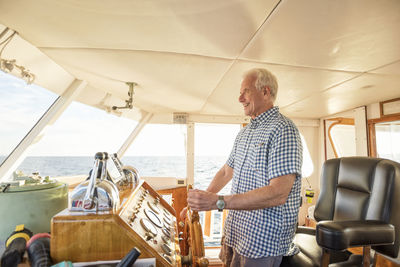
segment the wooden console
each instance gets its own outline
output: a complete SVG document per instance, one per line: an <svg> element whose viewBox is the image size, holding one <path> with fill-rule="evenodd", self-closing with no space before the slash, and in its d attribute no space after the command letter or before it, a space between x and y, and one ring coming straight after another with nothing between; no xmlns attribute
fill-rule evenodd
<svg viewBox="0 0 400 267"><path fill-rule="evenodd" d="M51 225L51 257L56 262L67 260L74 262L81 262L105 260L115 260L122 259L133 247L137 247L141 252L141 258L156 258L156 266L181 266L176 214L173 208L145 182L141 181L138 186L134 189L118 211L114 212L72 212L66 209L53 217Z"/></svg>

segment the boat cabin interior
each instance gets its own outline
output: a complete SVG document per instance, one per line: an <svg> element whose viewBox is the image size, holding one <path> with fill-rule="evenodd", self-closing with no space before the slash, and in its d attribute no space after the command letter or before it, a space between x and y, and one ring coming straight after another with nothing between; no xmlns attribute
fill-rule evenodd
<svg viewBox="0 0 400 267"><path fill-rule="evenodd" d="M0 224L0 252L4 255L15 238L43 233L49 247L52 264L61 262L84 266L83 262L107 261L112 266L122 259L139 257L138 266L223 266L218 257L224 221L229 211L194 212L189 209L183 221L179 214L185 208L188 186L205 189L214 174L227 161L236 133L250 122L238 100L243 73L253 68L266 68L277 77L279 88L274 105L298 127L303 144L302 201L298 218L299 229L295 239L301 251L297 258L284 258L281 266L379 266L399 266L400 218L398 211L400 186L400 0L291 1L287 0L157 1L96 1L0 0L0 210L3 215ZM162 165L139 151L154 151L175 156ZM49 155L59 157L40 166L36 152L43 146ZM21 266L31 265L34 239L22 255ZM224 146L230 147L216 158L202 160L199 156ZM40 172L25 175L18 170L31 157L33 169ZM41 169L46 165L60 171L66 165L72 172L45 174ZM79 169L85 159L64 157L81 156L82 147L89 147L85 155L90 166ZM130 162L130 154L147 162L148 170ZM177 174L165 170L180 169ZM343 235L339 241L332 237ZM69 139L76 130L75 139Z"/></svg>

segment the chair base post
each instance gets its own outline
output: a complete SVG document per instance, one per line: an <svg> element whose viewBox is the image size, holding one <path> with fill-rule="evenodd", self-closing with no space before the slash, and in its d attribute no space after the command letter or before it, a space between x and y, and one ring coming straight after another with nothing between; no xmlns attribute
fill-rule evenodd
<svg viewBox="0 0 400 267"><path fill-rule="evenodd" d="M376 251L374 251L373 262L372 263L372 267L376 267L377 265L377 255Z"/></svg>
<svg viewBox="0 0 400 267"><path fill-rule="evenodd" d="M330 255L329 250L324 248L323 250L323 254L321 260L321 267L328 267L330 260Z"/></svg>
<svg viewBox="0 0 400 267"><path fill-rule="evenodd" d="M370 256L371 246L364 246L363 249L363 267L370 267Z"/></svg>

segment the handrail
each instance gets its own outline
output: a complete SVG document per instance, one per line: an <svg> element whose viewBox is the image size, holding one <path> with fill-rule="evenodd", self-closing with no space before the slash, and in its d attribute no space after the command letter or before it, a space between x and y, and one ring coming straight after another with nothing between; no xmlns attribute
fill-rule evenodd
<svg viewBox="0 0 400 267"><path fill-rule="evenodd" d="M337 159L338 157L337 151L334 144L333 139L331 135L331 131L333 127L340 124L343 125L354 125L354 119L350 118L347 118L340 117L336 118L326 119L329 121L335 121L329 126L328 131L328 138L330 142L334 154Z"/></svg>

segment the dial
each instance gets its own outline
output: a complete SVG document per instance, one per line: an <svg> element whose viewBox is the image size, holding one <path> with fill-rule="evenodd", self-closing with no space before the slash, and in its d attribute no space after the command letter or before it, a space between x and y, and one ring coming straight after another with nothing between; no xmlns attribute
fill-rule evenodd
<svg viewBox="0 0 400 267"><path fill-rule="evenodd" d="M162 227L162 223L160 219L158 217L152 210L146 209L145 208L145 213L149 220L156 226L160 228Z"/></svg>
<svg viewBox="0 0 400 267"><path fill-rule="evenodd" d="M171 235L170 231L166 228L162 228L162 232L165 233L163 234L170 238L171 236Z"/></svg>
<svg viewBox="0 0 400 267"><path fill-rule="evenodd" d="M160 214L160 210L156 205L151 203L151 202L148 201L147 203L151 210L152 209L156 214Z"/></svg>
<svg viewBox="0 0 400 267"><path fill-rule="evenodd" d="M161 245L162 249L165 253L165 254L170 255L171 255L172 250L171 249L168 245L164 243L164 244Z"/></svg>
<svg viewBox="0 0 400 267"><path fill-rule="evenodd" d="M163 257L171 264L172 264L172 260L171 257L166 254L163 254Z"/></svg>
<svg viewBox="0 0 400 267"><path fill-rule="evenodd" d="M158 232L157 229L151 221L145 218L142 218L140 221L141 224L143 228L144 228L147 233L149 233L155 237L156 236Z"/></svg>
<svg viewBox="0 0 400 267"><path fill-rule="evenodd" d="M170 242L170 238L168 236L164 235L162 235L162 240L167 244L171 243Z"/></svg>
<svg viewBox="0 0 400 267"><path fill-rule="evenodd" d="M171 225L171 220L166 217L163 218L164 222L168 225Z"/></svg>

